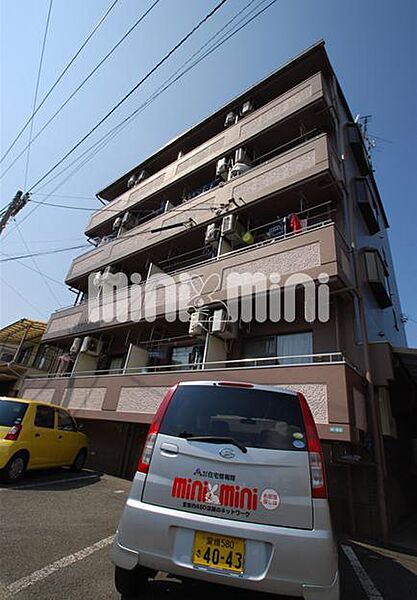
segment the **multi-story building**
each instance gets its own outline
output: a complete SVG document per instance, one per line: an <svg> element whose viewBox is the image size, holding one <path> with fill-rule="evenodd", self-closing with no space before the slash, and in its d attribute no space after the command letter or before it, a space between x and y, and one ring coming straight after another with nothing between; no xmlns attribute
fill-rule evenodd
<svg viewBox="0 0 417 600"><path fill-rule="evenodd" d="M351 113L322 43L317 44L181 135L97 194L105 206L93 214L84 232L96 247L73 260L65 282L79 292L74 306L52 313L43 340L62 348L58 370L47 378L26 379L23 394L65 405L84 421L91 440L93 466L128 477L133 472L147 428L168 386L179 380L243 380L293 388L303 392L311 407L326 451L337 523L342 527L376 532L385 512L389 476L385 443L396 444L396 429L415 409L415 404L396 397L394 370L403 358L391 348L407 346L387 234L388 222L375 181L364 132ZM408 386L409 367L404 363L402 385ZM409 430L407 440L417 435Z"/></svg>
<svg viewBox="0 0 417 600"><path fill-rule="evenodd" d="M23 318L0 329L0 394L14 396L18 394L20 385L25 376L41 376L53 370L54 362L57 358L58 349L41 342L42 337L46 329L46 322Z"/></svg>

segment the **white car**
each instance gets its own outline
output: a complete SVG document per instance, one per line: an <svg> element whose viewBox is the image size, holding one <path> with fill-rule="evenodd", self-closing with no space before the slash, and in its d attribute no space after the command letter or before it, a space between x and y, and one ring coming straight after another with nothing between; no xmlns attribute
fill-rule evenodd
<svg viewBox="0 0 417 600"><path fill-rule="evenodd" d="M149 577L158 570L185 577L262 592L281 594L312 600L339 600L338 557L330 517L323 457L315 424L303 394L275 387L233 382L205 381L178 384L167 392L151 426L114 542L112 556L116 568L115 577L116 588L123 597L139 596Z"/></svg>

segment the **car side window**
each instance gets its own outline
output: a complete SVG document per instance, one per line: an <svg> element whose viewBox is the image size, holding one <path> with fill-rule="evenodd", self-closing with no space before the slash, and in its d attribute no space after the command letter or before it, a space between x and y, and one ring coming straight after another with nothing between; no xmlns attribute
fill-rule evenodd
<svg viewBox="0 0 417 600"><path fill-rule="evenodd" d="M47 428L54 429L54 409L50 407L46 406L37 406L36 411L34 425L37 427Z"/></svg>
<svg viewBox="0 0 417 600"><path fill-rule="evenodd" d="M77 429L74 421L70 415L63 410L59 409L58 410L58 428L59 430L76 432L74 431L77 431Z"/></svg>

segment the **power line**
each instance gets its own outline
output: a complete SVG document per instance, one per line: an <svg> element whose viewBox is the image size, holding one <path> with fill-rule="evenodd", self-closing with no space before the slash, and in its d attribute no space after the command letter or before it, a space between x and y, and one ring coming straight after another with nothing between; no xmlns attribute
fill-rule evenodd
<svg viewBox="0 0 417 600"><path fill-rule="evenodd" d="M149 105L159 97L164 92L209 55L216 50L245 27L277 1L278 0L272 0L265 6L249 19L242 26L236 27L267 0L262 0L252 10L235 25L235 29L227 32L223 38L209 49L206 53L199 58L191 65L171 81L173 75L166 80L151 96L128 116L111 129L64 168L42 185L39 189L44 188L79 161L91 151L91 153L73 172L75 173L85 165L113 139L123 131L133 120L137 116ZM245 11L248 6L252 4L252 0L236 14L226 25L227 27L234 19ZM223 27L204 44L200 48L195 54L199 54L213 38L225 28ZM189 61L188 59L179 69L183 68Z"/></svg>
<svg viewBox="0 0 417 600"><path fill-rule="evenodd" d="M0 179L4 177L26 150L41 134L58 115L63 109L88 81L110 57L114 52L142 21L161 0L155 0L151 6L142 14L132 26L112 48L105 56L83 80L64 102L61 105L57 110L36 134L31 141L31 143L24 147L22 151L15 158L3 172L0 176Z"/></svg>
<svg viewBox="0 0 417 600"><path fill-rule="evenodd" d="M34 189L43 181L87 139L136 91L139 87L177 51L198 29L218 11L228 0L220 0L220 2L169 51L136 85L117 102L115 106L103 117L98 121L90 131L86 134L54 165L37 181L30 187L29 192Z"/></svg>
<svg viewBox="0 0 417 600"><path fill-rule="evenodd" d="M31 195L40 196L57 197L61 198L90 200L95 201L96 199L94 195L93 194L89 196L74 195L62 194L51 194L35 192Z"/></svg>
<svg viewBox="0 0 417 600"><path fill-rule="evenodd" d="M67 205L56 203L43 202L39 201L35 201L31 199L30 201L38 205L42 205L47 206L58 208L73 210L82 211L92 212L96 212L97 210L96 208L92 208L76 206L72 205ZM122 213L123 211L120 210L120 208L116 209L106 208L106 212ZM189 209L190 210L205 210L205 208L197 208L193 209ZM176 211L174 209L170 209L168 212L171 214ZM132 209L132 212L135 212L135 209ZM214 189L216 188L211 188Z"/></svg>
<svg viewBox="0 0 417 600"><path fill-rule="evenodd" d="M45 285L54 299L58 304L59 306L63 306L62 305L58 297L50 285L48 281L40 269L34 256L32 256L31 259L35 268L36 272L40 275ZM27 252L29 253L31 252L20 228L16 222L16 226L19 236L25 247Z"/></svg>
<svg viewBox="0 0 417 600"><path fill-rule="evenodd" d="M45 312L38 307L32 303L20 292L10 284L4 280L3 276L1 279L3 284L7 287L9 288L25 302L29 306L33 309L40 315L44 318Z"/></svg>
<svg viewBox="0 0 417 600"><path fill-rule="evenodd" d="M55 283L68 290L68 287L60 281L43 272L44 277L50 281L54 282ZM25 268L34 272L38 272L36 270L20 260L16 258L13 261L18 263ZM1 252L1 255L11 258L13 258L13 257L4 252Z"/></svg>
<svg viewBox="0 0 417 600"><path fill-rule="evenodd" d="M24 182L24 189L26 189L27 183L28 174L30 157L30 147L32 140L33 128L34 122L34 118L36 107L39 88L40 80L42 69L47 36L49 28L50 18L53 4L53 0L50 0L47 16L44 33L40 57L35 89L32 112L30 123L29 140L27 153L26 160Z"/></svg>
<svg viewBox="0 0 417 600"><path fill-rule="evenodd" d="M250 18L247 17L259 8L266 0L261 0L257 5L230 30L224 35L222 39L210 48L205 54L200 57L191 65L168 84L172 76L166 80L164 84L139 107L126 118L101 137L100 139L90 146L77 157L40 187L41 190L64 173L83 158L85 159L71 171L45 198L51 197L51 196L97 154L137 116L141 112L160 95L183 76L253 21L270 7L278 1L276 0L271 0ZM31 211L22 218L21 223L25 221L33 212L39 208L40 204L37 204ZM242 8L236 16L240 16L251 2ZM201 52L209 42L208 40L197 52L197 54ZM6 232L4 238L6 238L10 232Z"/></svg>
<svg viewBox="0 0 417 600"><path fill-rule="evenodd" d="M83 249L89 247L85 245L81 245L57 249L40 252L17 256L9 256L5 258L0 259L1 263L30 258L34 257L47 255L69 251L74 250Z"/></svg>
<svg viewBox="0 0 417 600"><path fill-rule="evenodd" d="M67 64L39 104L36 109L23 126L0 160L0 165L13 148L35 116L51 94L58 84L86 46L90 40L105 20L111 11L120 0L114 0L110 6L99 20L75 54Z"/></svg>

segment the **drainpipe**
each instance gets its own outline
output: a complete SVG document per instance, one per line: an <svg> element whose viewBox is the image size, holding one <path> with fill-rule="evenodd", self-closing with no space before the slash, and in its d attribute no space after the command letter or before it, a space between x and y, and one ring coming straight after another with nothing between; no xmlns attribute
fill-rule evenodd
<svg viewBox="0 0 417 600"><path fill-rule="evenodd" d="M353 203L348 193L349 189L345 167L345 134L338 123L338 133L337 137L339 156L342 157L341 165L344 182L343 196L345 211L347 207L350 235L350 243L355 286L361 331L365 372L370 408L370 413L374 445L374 451L376 466L378 507L381 521L382 541L386 541L388 534L388 520L385 490L385 477L386 471L385 454L379 413L377 409L375 390L373 380L368 336L363 298L361 292L359 277L358 251L354 221ZM335 76L332 76L332 88L333 102L337 102L337 89Z"/></svg>

